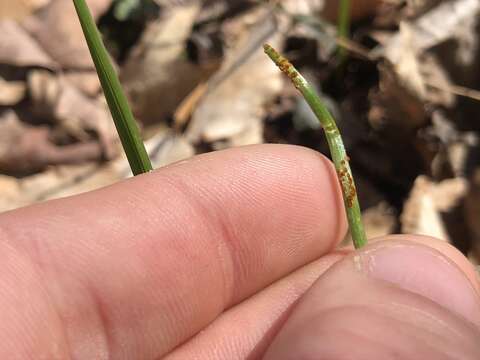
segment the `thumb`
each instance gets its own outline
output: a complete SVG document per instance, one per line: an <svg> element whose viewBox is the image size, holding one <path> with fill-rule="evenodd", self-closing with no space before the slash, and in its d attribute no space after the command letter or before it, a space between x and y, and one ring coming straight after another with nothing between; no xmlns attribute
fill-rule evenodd
<svg viewBox="0 0 480 360"><path fill-rule="evenodd" d="M410 236L397 236L385 241L377 242L344 258L319 278L295 309L265 355L265 360L305 359L480 359L480 348L477 343L480 336L480 300L477 282L472 267L465 258L452 248L433 239Z"/></svg>

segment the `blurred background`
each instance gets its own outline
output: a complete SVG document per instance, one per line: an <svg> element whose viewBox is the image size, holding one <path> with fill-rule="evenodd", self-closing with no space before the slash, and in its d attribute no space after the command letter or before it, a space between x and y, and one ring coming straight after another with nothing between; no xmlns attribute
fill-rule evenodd
<svg viewBox="0 0 480 360"><path fill-rule="evenodd" d="M338 0L286 0L282 1L238 0L87 0L114 61L156 167L206 152L237 146L267 142L303 145L328 154L325 138L319 124L294 88L263 53L262 46L266 41L281 50L318 89L337 120L349 153L369 238L397 232L428 234L452 243L478 265L480 256L480 90L480 6L479 0L351 0L351 27L348 39L337 37ZM37 202L83 192L113 183L131 175L103 97L71 0L0 0L0 212Z"/></svg>

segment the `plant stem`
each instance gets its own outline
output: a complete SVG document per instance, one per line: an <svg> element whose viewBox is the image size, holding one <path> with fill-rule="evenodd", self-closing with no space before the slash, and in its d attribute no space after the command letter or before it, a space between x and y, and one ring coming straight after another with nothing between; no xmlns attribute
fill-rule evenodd
<svg viewBox="0 0 480 360"><path fill-rule="evenodd" d="M338 25L338 37L341 39L348 39L350 31L350 0L340 0L339 4ZM340 63L343 63L346 59L348 52L344 47L339 47L338 52L340 60Z"/></svg>
<svg viewBox="0 0 480 360"><path fill-rule="evenodd" d="M85 0L73 0L86 40L112 116L123 147L133 173L135 175L148 172L152 170L152 166L146 150L141 138L138 126L134 118L126 97L123 91L118 77L103 43L99 32L90 12Z"/></svg>
<svg viewBox="0 0 480 360"><path fill-rule="evenodd" d="M280 69L283 72L289 77L295 86L301 93L321 123L325 133L331 154L338 176L341 187L350 230L355 248L359 248L365 245L367 241L361 217L361 213L352 173L349 164L349 158L346 153L344 145L339 131L335 121L319 97L303 76L298 72L290 62L269 45L264 45L265 52Z"/></svg>

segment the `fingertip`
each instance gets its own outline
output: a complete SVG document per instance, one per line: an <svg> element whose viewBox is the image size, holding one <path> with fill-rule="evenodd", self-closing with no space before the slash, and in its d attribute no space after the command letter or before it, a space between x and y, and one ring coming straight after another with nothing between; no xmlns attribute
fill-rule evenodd
<svg viewBox="0 0 480 360"><path fill-rule="evenodd" d="M462 359L479 359L478 340L480 328L480 299L472 283L462 269L466 260L449 247L439 245L438 240L413 236L395 236L384 238L349 254L330 268L316 281L297 306L267 352L265 359L316 358L320 357L337 358L388 358L393 352L400 358L446 358L453 354Z"/></svg>
<svg viewBox="0 0 480 360"><path fill-rule="evenodd" d="M406 235L388 237L382 241L377 241L353 255L353 260L359 270L370 277L390 282L401 288L423 296L460 315L472 322L480 326L480 298L478 290L478 285L473 268L466 258L453 247L446 243L430 237Z"/></svg>
<svg viewBox="0 0 480 360"><path fill-rule="evenodd" d="M373 239L369 243L373 245L377 243L381 244L383 243L387 244L392 241L399 241L412 242L427 246L437 251L447 259L455 264L458 268L467 278L479 296L480 296L480 284L478 275L473 265L460 251L451 244L445 241L430 236L409 234L400 234L396 235L390 235Z"/></svg>
<svg viewBox="0 0 480 360"><path fill-rule="evenodd" d="M158 171L156 175L160 177L166 175L177 179L185 177L186 172L196 175L188 180L193 188L199 183L206 184L210 183L215 188L228 187L236 193L229 192L228 197L221 199L222 205L238 200L245 205L257 203L263 210L266 216L282 217L287 211L292 219L296 219L297 226L306 240L315 239L322 247L322 253L334 249L345 236L347 225L341 190L335 169L331 161L319 152L301 146L278 144L261 144L229 149L200 155L188 160L177 163ZM279 227L279 237L284 234Z"/></svg>

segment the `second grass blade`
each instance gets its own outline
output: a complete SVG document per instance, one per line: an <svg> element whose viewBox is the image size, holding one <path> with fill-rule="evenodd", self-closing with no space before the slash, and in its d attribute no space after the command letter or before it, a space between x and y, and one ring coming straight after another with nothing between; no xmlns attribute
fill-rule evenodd
<svg viewBox="0 0 480 360"><path fill-rule="evenodd" d="M131 168L134 175L152 171L152 166L146 150L140 135L139 129L131 110L107 51L101 39L100 34L87 5L85 0L73 0L92 58L94 63L110 110L118 133Z"/></svg>
<svg viewBox="0 0 480 360"><path fill-rule="evenodd" d="M338 25L338 36L343 40L349 39L350 25L350 0L340 0L339 4ZM346 60L348 52L344 47L339 47L338 52L340 59L341 64Z"/></svg>
<svg viewBox="0 0 480 360"><path fill-rule="evenodd" d="M264 48L266 53L271 59L291 80L295 86L301 93L322 125L324 130L342 190L346 212L353 241L356 249L360 248L366 245L367 241L361 217L360 207L348 157L338 128L334 119L315 91L306 80L290 62L269 45L265 45Z"/></svg>

